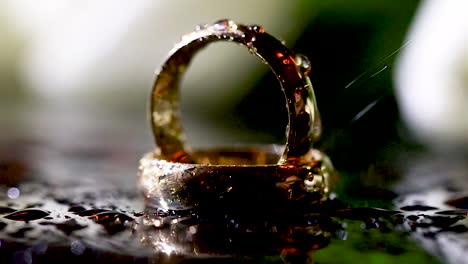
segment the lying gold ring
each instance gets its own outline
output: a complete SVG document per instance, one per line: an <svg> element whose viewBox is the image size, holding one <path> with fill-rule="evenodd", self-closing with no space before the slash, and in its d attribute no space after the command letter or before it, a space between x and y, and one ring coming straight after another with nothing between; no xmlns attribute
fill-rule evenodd
<svg viewBox="0 0 468 264"><path fill-rule="evenodd" d="M313 89L308 76L310 65L306 57L292 52L278 40L265 32L262 27L237 24L229 20L223 20L212 24L206 25L182 37L182 41L175 46L157 75L151 97L150 118L157 147L155 151L144 156L140 162L139 175L139 185L144 195L152 206L158 208L180 210L208 204L211 199L226 199L234 193L249 195L255 200L297 200L306 197L324 197L329 188L329 175L332 169L331 164L326 156L311 146L317 140L321 132L321 125ZM181 77L195 53L209 44L218 41L230 41L243 45L269 65L279 80L286 99L289 118L287 130L287 142L282 154L278 155L278 148L271 147L264 149L255 147L247 149L236 149L225 151L214 150L202 152L189 151L185 146L179 110L178 85ZM279 157L275 162L271 157Z"/></svg>

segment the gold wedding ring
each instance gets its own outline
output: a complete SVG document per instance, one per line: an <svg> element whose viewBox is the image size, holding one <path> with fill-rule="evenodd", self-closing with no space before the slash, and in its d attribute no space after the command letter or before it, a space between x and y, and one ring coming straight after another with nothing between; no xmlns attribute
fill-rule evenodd
<svg viewBox="0 0 468 264"><path fill-rule="evenodd" d="M280 204L284 202L297 200L315 202L323 200L329 190L329 181L333 168L327 156L311 146L318 139L321 132L321 123L313 89L309 79L310 64L306 57L293 52L259 26L242 25L229 20L224 20L198 28L184 36L171 52L158 73L152 90L150 108L150 118L157 149L141 158L139 170L139 186L149 206L166 210L183 210L214 206L228 206L240 201L258 206L269 204ZM250 52L268 64L279 80L286 99L289 118L287 129L287 141L284 147L273 145L226 149L191 150L185 146L179 109L178 87L183 73L196 53L211 42L224 41L234 42L247 47Z"/></svg>

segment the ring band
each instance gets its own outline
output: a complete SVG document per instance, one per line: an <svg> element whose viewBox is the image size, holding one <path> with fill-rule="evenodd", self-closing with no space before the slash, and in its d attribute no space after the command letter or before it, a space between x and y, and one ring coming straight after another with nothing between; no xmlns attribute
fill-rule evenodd
<svg viewBox="0 0 468 264"><path fill-rule="evenodd" d="M315 100L313 89L308 76L310 65L306 57L293 53L278 40L265 32L262 27L237 24L229 20L222 20L213 24L208 24L182 37L182 41L175 46L157 75L153 88L150 105L151 123L157 147L155 151L144 156L140 161L139 174L139 185L150 206L163 209L180 210L190 209L195 207L215 205L215 201L232 202L242 196L247 198L249 202L278 202L310 198L315 201L322 199L329 189L329 180L332 169L331 163L325 155L311 146L317 140L321 132L321 124ZM243 45L269 65L281 84L282 90L286 98L289 121L287 129L287 142L283 153L278 153L278 147L241 149L233 149L224 153L231 153L225 157L218 150L210 150L203 153L188 151L184 144L184 139L179 111L178 85L182 74L197 51L215 41L230 41ZM261 157L280 157L275 160L258 159L248 162L239 162L239 156L254 155ZM208 158L218 155L222 156L229 161L222 163Z"/></svg>
<svg viewBox="0 0 468 264"><path fill-rule="evenodd" d="M282 206L285 202L293 200L307 200L313 202L321 201L329 191L329 180L332 173L332 165L328 158L318 150L313 150L314 161L299 166L294 165L262 164L258 165L250 164L219 165L179 163L163 160L155 153L148 153L140 161L139 185L146 199L146 206L168 210L185 210L195 208L213 208L217 206L230 207L234 208L242 204L252 207L267 209L268 205L275 206ZM252 151L243 149L232 149L227 153L223 153L222 158L235 160L239 155L259 156L266 155L274 156L276 153L263 151L266 147ZM212 156L219 156L220 151L210 150ZM253 164L264 159L252 160ZM279 149L273 145L269 149ZM211 156L206 153L204 157Z"/></svg>
<svg viewBox="0 0 468 264"><path fill-rule="evenodd" d="M185 149L179 109L178 86L181 75L185 70L194 55L209 43L220 41L228 41L237 43L247 47L253 53L269 65L279 80L286 99L289 118L287 140L287 145L280 163L289 163L300 159L310 151L312 143L317 140L321 132L321 124L312 86L308 77L310 70L310 64L305 56L295 54L286 47L278 40L264 31L261 26L249 26L238 24L228 20L223 20L216 23L207 25L182 37L182 41L178 43L172 51L157 75L153 88L150 105L151 123L156 143L164 158L171 161L194 162L189 157L189 152Z"/></svg>

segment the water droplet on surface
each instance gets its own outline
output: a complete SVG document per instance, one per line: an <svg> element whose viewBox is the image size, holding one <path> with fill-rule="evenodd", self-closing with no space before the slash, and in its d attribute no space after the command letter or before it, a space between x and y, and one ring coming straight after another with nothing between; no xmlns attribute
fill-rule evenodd
<svg viewBox="0 0 468 264"><path fill-rule="evenodd" d="M70 248L71 252L75 255L82 255L86 249L86 246L80 241L76 240L72 242L71 241Z"/></svg>
<svg viewBox="0 0 468 264"><path fill-rule="evenodd" d="M20 195L20 190L18 188L14 187L7 189L7 196L11 199L15 199L19 197Z"/></svg>
<svg viewBox="0 0 468 264"><path fill-rule="evenodd" d="M73 205L69 207L68 212L75 212L75 213L84 211L87 210L83 207L78 205Z"/></svg>
<svg viewBox="0 0 468 264"><path fill-rule="evenodd" d="M133 222L134 220L133 218L125 214L115 211L107 211L90 216L89 218L93 220L97 223L102 225L108 233L109 235L113 235L122 231L126 229L127 227L127 223L129 222Z"/></svg>
<svg viewBox="0 0 468 264"><path fill-rule="evenodd" d="M124 222L129 221L133 221L135 220L131 217L125 214L115 211L107 211L105 212L100 213L90 216L89 218L95 221L95 222L103 224L103 223L107 223L114 222L118 220L123 223Z"/></svg>
<svg viewBox="0 0 468 264"><path fill-rule="evenodd" d="M440 231L441 232L447 232L460 233L462 234L468 232L468 227L467 227L464 225L453 225L455 226L451 226Z"/></svg>
<svg viewBox="0 0 468 264"><path fill-rule="evenodd" d="M410 215L406 217L406 218L410 220L415 221L419 219L419 217L415 215Z"/></svg>
<svg viewBox="0 0 468 264"><path fill-rule="evenodd" d="M81 211L76 213L77 215L82 216L90 216L95 215L100 213L109 211L110 210L102 209L91 209L89 210Z"/></svg>
<svg viewBox="0 0 468 264"><path fill-rule="evenodd" d="M439 208L429 206L421 205L414 205L410 206L405 206L400 208L401 210L408 211L425 211L436 210Z"/></svg>
<svg viewBox="0 0 468 264"><path fill-rule="evenodd" d="M0 214L5 214L15 212L16 210L9 207L6 207L0 206Z"/></svg>
<svg viewBox="0 0 468 264"><path fill-rule="evenodd" d="M430 220L432 226L435 227L445 228L450 226L456 223L460 220L464 219L464 217L456 216L458 217L454 217L436 216L431 216L429 215L425 217Z"/></svg>
<svg viewBox="0 0 468 264"><path fill-rule="evenodd" d="M468 196L464 196L466 197L461 197L454 199L453 199L446 201L446 204L462 209L468 209Z"/></svg>
<svg viewBox="0 0 468 264"><path fill-rule="evenodd" d="M45 211L37 209L26 209L24 210L16 211L16 212L9 214L5 216L4 217L11 220L20 221L28 221L40 219L45 217L49 215L49 213Z"/></svg>
<svg viewBox="0 0 468 264"><path fill-rule="evenodd" d="M136 217L140 217L144 215L144 213L142 212L135 212L132 214Z"/></svg>
<svg viewBox="0 0 468 264"><path fill-rule="evenodd" d="M442 211L436 212L436 214L445 215L468 215L468 210L444 210L446 211Z"/></svg>

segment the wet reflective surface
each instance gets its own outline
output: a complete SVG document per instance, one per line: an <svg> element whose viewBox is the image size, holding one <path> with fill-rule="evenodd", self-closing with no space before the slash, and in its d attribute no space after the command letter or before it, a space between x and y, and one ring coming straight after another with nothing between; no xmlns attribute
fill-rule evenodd
<svg viewBox="0 0 468 264"><path fill-rule="evenodd" d="M436 256L444 263L464 263L466 258L459 256L446 256L445 252L464 254L467 244L467 222L468 206L465 194L459 190L440 189L436 193L422 192L400 196L389 190L376 188L361 188L357 191L363 198L359 200L348 200L333 193L330 199L320 203L291 203L270 207L266 210L241 203L227 207L205 208L198 210L175 211L144 208L144 202L134 186L125 184L136 176L125 174L126 159L111 159L110 156L123 156L132 151L129 146L118 150L101 147L88 153L80 150L55 159L49 155L50 163L43 165L27 159L27 155L4 155L2 159L2 179L0 207L0 256L4 263L135 263L344 263L360 258L369 263L438 263ZM70 177L59 179L52 177L47 167L57 162L78 166L82 165L84 169L70 172ZM117 182L103 181L111 170L95 167L92 173L84 168L101 163L123 169L121 174L113 174ZM18 141L14 144L16 149L31 154L38 143L24 144ZM363 206L362 201L380 202L380 207ZM17 188L21 194L12 196L10 188ZM87 162L83 162L89 153L91 159ZM12 142L2 142L3 147ZM450 246L452 251L443 250Z"/></svg>
<svg viewBox="0 0 468 264"><path fill-rule="evenodd" d="M241 205L237 208L217 208L213 210L169 211L147 208L140 211L141 201L137 194L106 190L70 187L58 190L39 184L22 184L23 188L30 190L15 200L2 199L1 232L1 255L3 259L9 259L14 263L59 263L66 259L75 263L86 261L105 263L189 263L205 260L220 263L224 261L262 263L305 263L311 259L329 259L326 249L335 250L341 246L352 252L364 250L371 254L386 254L396 259L412 259L437 262L415 246L408 238L413 237L434 242L445 237L454 239L466 237L467 231L466 221L468 211L465 204L458 209L444 210L426 205L418 204L401 206L397 211L366 207L354 207L336 198L315 205L293 204L279 206L268 212L260 208L256 211ZM32 205L33 200L41 202Z"/></svg>
<svg viewBox="0 0 468 264"><path fill-rule="evenodd" d="M144 129L145 120L106 119L84 114L84 119L90 119L90 125L84 125L74 118L71 126L59 119L48 119L45 114L37 119L42 126L5 126L0 142L0 256L2 263L254 263L356 263L356 258L365 263L466 263L467 233L467 193L463 176L447 177L450 167L463 172L463 163L452 158L411 163L410 167L421 172L411 174L412 178L402 178L397 181L389 176L395 173L396 168L376 163L369 165L368 171L353 179L352 171L339 163L340 178L329 199L321 203L309 204L294 203L266 208L244 206L246 203L233 204L230 208L213 206L201 211L167 211L144 207L144 200L136 190L136 177L138 160L152 142L141 140ZM338 157L332 151L331 158Z"/></svg>

